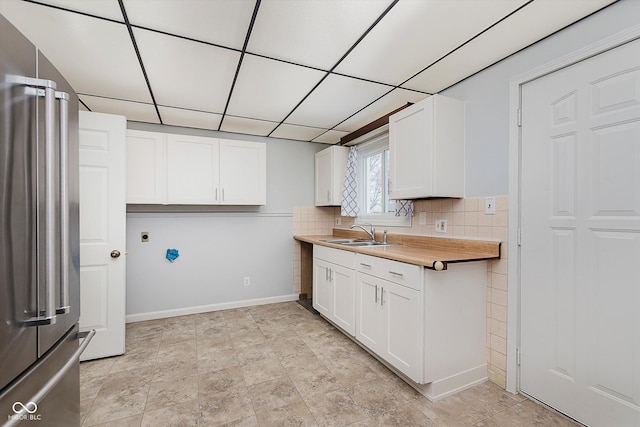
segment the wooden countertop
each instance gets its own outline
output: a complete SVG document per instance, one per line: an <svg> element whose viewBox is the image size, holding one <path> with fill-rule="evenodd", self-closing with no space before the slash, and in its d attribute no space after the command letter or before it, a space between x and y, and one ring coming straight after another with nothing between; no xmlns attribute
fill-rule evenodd
<svg viewBox="0 0 640 427"><path fill-rule="evenodd" d="M495 259L500 258L501 241L492 241L426 236L388 234L388 242L398 243L397 245L356 247L325 242L328 240L346 238L367 238L366 234L358 231L339 229L333 229L333 235L295 235L294 239L300 241L389 259L423 266L430 269L435 269L436 262L442 262L444 270L448 263L453 263ZM382 240L382 235L376 234L376 240Z"/></svg>

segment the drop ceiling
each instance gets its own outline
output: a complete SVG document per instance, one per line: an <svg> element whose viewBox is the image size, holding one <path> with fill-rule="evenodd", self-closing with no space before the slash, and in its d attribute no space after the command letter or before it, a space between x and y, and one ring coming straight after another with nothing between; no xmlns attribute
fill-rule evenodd
<svg viewBox="0 0 640 427"><path fill-rule="evenodd" d="M339 142L340 138L393 110L439 92L543 38L609 5L613 0L173 0L52 0L40 1L0 0L0 12L31 40L53 62L78 92L84 110L125 115L127 120L333 144Z"/></svg>

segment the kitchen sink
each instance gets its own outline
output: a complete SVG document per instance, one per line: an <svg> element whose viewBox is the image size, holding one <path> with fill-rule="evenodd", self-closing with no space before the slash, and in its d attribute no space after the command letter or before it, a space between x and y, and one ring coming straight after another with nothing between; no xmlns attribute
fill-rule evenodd
<svg viewBox="0 0 640 427"><path fill-rule="evenodd" d="M398 245L398 243L393 243L389 242L385 243L383 242L373 241L369 239L333 239L331 240L325 240L325 242L347 246L357 247L376 246L383 246Z"/></svg>

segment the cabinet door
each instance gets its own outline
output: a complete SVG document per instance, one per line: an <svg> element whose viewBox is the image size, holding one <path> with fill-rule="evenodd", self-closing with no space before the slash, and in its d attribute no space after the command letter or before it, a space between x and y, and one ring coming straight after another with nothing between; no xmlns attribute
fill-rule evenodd
<svg viewBox="0 0 640 427"><path fill-rule="evenodd" d="M166 134L133 130L128 130L126 136L126 202L137 204L166 204L165 177L166 157Z"/></svg>
<svg viewBox="0 0 640 427"><path fill-rule="evenodd" d="M434 121L432 96L399 112L389 117L389 150L390 162L389 166L390 186L390 198L395 199L426 197L433 195L433 154L434 150L433 131Z"/></svg>
<svg viewBox="0 0 640 427"><path fill-rule="evenodd" d="M384 347L385 324L379 296L381 285L381 280L363 273L357 273L356 284L356 290L357 294L356 303L356 339L361 343L376 353L382 356L380 352Z"/></svg>
<svg viewBox="0 0 640 427"><path fill-rule="evenodd" d="M329 275L333 288L333 295L331 319L337 325L352 336L355 336L355 271L338 265L332 265Z"/></svg>
<svg viewBox="0 0 640 427"><path fill-rule="evenodd" d="M330 149L326 149L315 154L315 206L326 206L331 205L332 181L332 158Z"/></svg>
<svg viewBox="0 0 640 427"><path fill-rule="evenodd" d="M331 282L329 279L329 275L331 264L318 258L314 258L313 265L313 307L327 318L330 318L331 314L331 307L333 291Z"/></svg>
<svg viewBox="0 0 640 427"><path fill-rule="evenodd" d="M414 381L420 383L422 379L421 334L420 323L421 317L420 292L416 290L390 282L384 281L382 285L380 299L385 318L386 334L383 351L380 355L391 364Z"/></svg>
<svg viewBox="0 0 640 427"><path fill-rule="evenodd" d="M168 204L215 204L219 203L218 189L219 185L219 144L217 139L191 136L173 135L169 134L167 138L167 174Z"/></svg>
<svg viewBox="0 0 640 427"><path fill-rule="evenodd" d="M234 205L266 205L266 144L262 143L228 140L220 140L220 203Z"/></svg>

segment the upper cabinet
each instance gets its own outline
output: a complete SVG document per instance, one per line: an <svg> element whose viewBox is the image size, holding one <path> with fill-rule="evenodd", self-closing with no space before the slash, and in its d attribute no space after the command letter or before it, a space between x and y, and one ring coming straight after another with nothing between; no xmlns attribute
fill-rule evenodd
<svg viewBox="0 0 640 427"><path fill-rule="evenodd" d="M150 204L213 205L266 205L266 145L262 143L218 139L214 138L135 131L129 130L127 136L127 203Z"/></svg>
<svg viewBox="0 0 640 427"><path fill-rule="evenodd" d="M389 117L389 151L390 199L409 199L433 197L464 197L464 142L465 138L464 123L464 102L439 95L433 95Z"/></svg>
<svg viewBox="0 0 640 427"><path fill-rule="evenodd" d="M339 206L342 202L342 190L347 164L349 148L340 146L331 146L315 154L315 206Z"/></svg>
<svg viewBox="0 0 640 427"><path fill-rule="evenodd" d="M132 130L127 130L126 137L126 202L138 204L166 204L166 190L165 167L166 151L165 134Z"/></svg>

